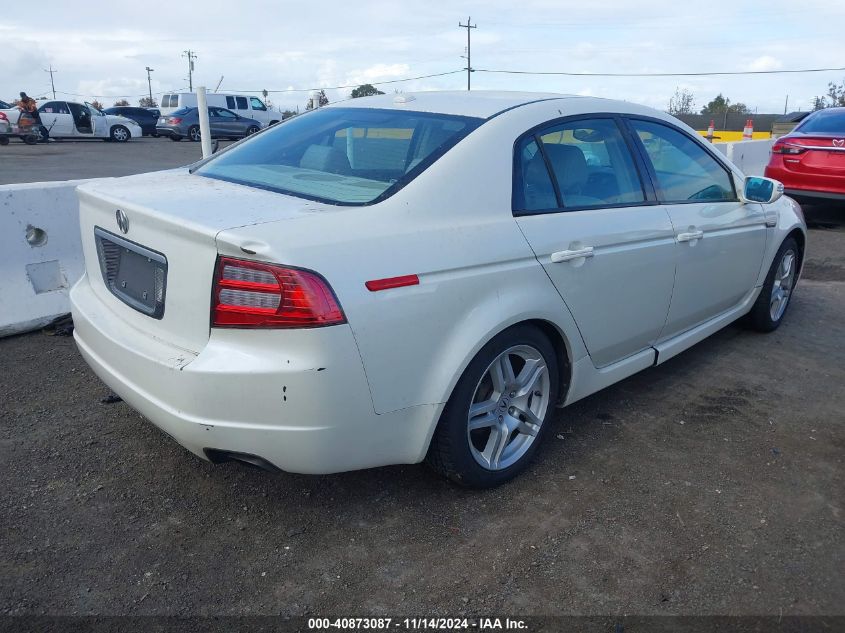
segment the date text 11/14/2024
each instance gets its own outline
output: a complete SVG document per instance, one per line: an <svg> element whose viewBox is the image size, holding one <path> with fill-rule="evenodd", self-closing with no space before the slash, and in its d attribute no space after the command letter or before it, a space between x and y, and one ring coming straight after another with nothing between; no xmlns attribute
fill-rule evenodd
<svg viewBox="0 0 845 633"><path fill-rule="evenodd" d="M462 618L353 618L308 618L308 630L398 630L406 631L425 630L474 630L479 631L518 630L527 630L527 623L523 620L517 619L489 617L473 619Z"/></svg>

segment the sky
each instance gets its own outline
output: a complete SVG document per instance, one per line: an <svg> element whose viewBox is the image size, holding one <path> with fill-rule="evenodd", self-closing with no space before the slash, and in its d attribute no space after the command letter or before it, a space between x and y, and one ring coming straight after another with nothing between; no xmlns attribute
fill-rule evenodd
<svg viewBox="0 0 845 633"><path fill-rule="evenodd" d="M788 110L811 108L813 96L826 92L828 82L845 82L845 71L723 77L581 77L514 75L479 72L483 69L600 73L663 73L794 69L845 67L845 3L840 0L795 0L680 2L676 0L581 0L457 1L357 0L197 2L193 0L87 3L82 6L64 1L39 0L35 19L31 10L0 13L0 98L8 100L23 90L36 97L52 96L48 68L53 67L57 97L80 101L96 98L107 106L124 96L134 104L149 91L145 67L150 65L153 95L188 89L186 49L196 51L194 83L212 90L223 77L219 91L259 94L266 89L274 107L304 108L310 89L396 80L465 69L466 30L457 26L470 16L477 28L472 31L472 89L544 91L618 98L665 110L676 87L692 91L698 109L720 93L761 113L783 112L788 94ZM466 72L380 86L385 92L466 89ZM326 89L330 102L348 98L352 89Z"/></svg>

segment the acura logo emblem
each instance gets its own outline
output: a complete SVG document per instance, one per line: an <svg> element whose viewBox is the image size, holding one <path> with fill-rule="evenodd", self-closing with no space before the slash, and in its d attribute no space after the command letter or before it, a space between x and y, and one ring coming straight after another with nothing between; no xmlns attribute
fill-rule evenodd
<svg viewBox="0 0 845 633"><path fill-rule="evenodd" d="M833 139L832 141L832 145L836 147L841 147L845 146L845 139Z"/></svg>
<svg viewBox="0 0 845 633"><path fill-rule="evenodd" d="M127 234L129 227L129 222L128 218L126 214L123 210L118 209L115 213L117 224L120 230L123 234Z"/></svg>

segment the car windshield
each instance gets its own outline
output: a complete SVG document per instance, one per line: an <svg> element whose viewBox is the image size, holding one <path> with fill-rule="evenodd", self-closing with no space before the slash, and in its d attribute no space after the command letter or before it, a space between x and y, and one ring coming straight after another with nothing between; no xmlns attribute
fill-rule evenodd
<svg viewBox="0 0 845 633"><path fill-rule="evenodd" d="M185 115L191 112L193 108L183 107L183 108L176 110L171 113L171 115Z"/></svg>
<svg viewBox="0 0 845 633"><path fill-rule="evenodd" d="M810 134L824 133L845 135L845 108L838 108L835 110L825 111L821 111L806 119L799 126L796 131L803 133Z"/></svg>
<svg viewBox="0 0 845 633"><path fill-rule="evenodd" d="M482 119L449 115L374 109L333 107L318 110L289 120L210 160L195 172L201 175L325 202L344 205L365 205L384 199L404 186L468 134L482 123Z"/></svg>

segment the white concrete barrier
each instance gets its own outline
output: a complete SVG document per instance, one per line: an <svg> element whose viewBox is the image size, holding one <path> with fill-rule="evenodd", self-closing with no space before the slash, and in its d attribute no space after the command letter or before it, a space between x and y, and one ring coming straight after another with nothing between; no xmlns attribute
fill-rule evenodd
<svg viewBox="0 0 845 633"><path fill-rule="evenodd" d="M0 185L0 337L6 336L35 329L70 311L68 297L69 287L79 279L84 269L78 220L78 201L75 188L86 180L70 181Z"/></svg>
<svg viewBox="0 0 845 633"><path fill-rule="evenodd" d="M722 153L748 176L763 176L765 168L769 161L771 148L775 139L756 140L718 143L713 143L714 147Z"/></svg>

